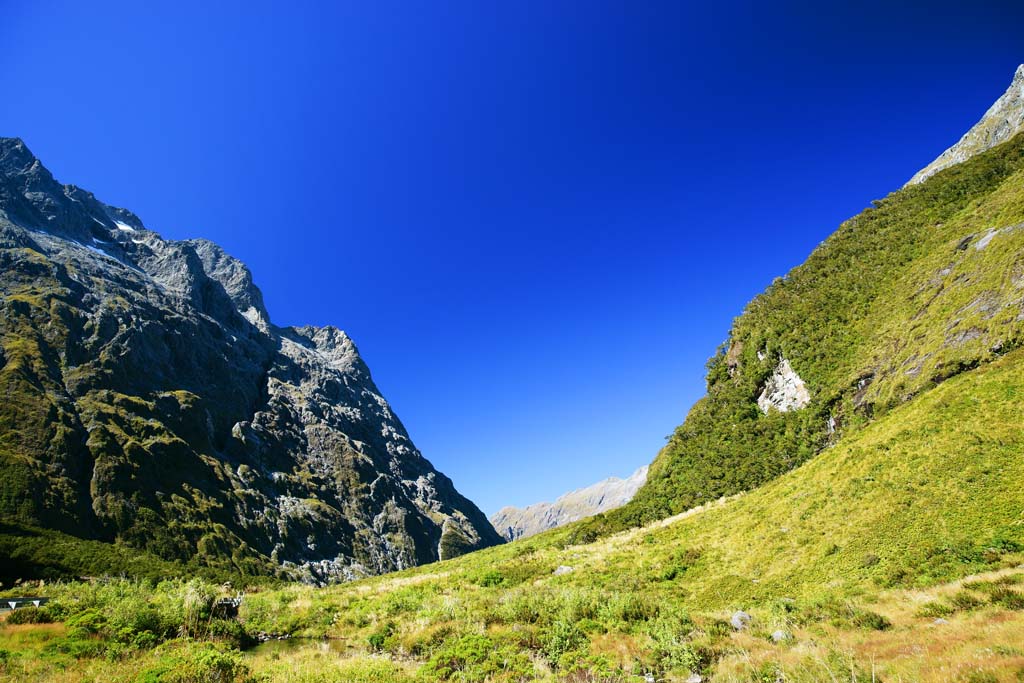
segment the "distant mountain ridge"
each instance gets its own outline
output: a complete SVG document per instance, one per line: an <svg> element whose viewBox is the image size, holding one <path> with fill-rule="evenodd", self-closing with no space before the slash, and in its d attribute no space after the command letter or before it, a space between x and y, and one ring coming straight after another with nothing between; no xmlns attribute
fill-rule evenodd
<svg viewBox="0 0 1024 683"><path fill-rule="evenodd" d="M56 531L144 550L160 558L251 573L276 573L317 582L345 579L418 565L502 542L481 511L423 458L375 384L353 341L336 327L274 327L248 268L208 240L165 241L129 211L106 205L81 188L59 184L18 138L0 138L0 383L5 399L0 405L0 522Z"/></svg>
<svg viewBox="0 0 1024 683"><path fill-rule="evenodd" d="M626 478L611 477L595 484L562 495L552 503L542 502L519 508L508 506L501 509L490 518L492 525L508 541L524 538L596 514L617 508L629 502L646 480L649 467L645 465Z"/></svg>

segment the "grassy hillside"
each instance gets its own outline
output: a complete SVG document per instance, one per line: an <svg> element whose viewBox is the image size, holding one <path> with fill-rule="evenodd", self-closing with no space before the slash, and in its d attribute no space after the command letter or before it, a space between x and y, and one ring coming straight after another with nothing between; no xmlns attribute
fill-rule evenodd
<svg viewBox="0 0 1024 683"><path fill-rule="evenodd" d="M855 433L873 419L957 373L989 361L1020 345L1024 330L1024 135L932 178L928 182L896 192L845 223L798 266L752 301L735 321L727 342L708 363L708 393L694 407L654 462L647 483L631 504L578 528L578 541L681 512L696 505L757 486L806 461L825 447ZM781 358L787 359L806 384L812 399L806 409L763 415L755 401Z"/></svg>
<svg viewBox="0 0 1024 683"><path fill-rule="evenodd" d="M1019 643L1024 631L1024 573L1017 568L1024 555L1024 350L1019 350L979 369L961 374L888 413L795 470L762 487L659 522L584 545L569 545L573 527L402 573L324 589L293 585L247 596L240 613L241 631L335 638L335 652L327 656L319 646L300 647L272 656L264 649L238 662L269 680L337 680L319 676L336 668L354 680L623 680L645 671L682 681L695 672L715 680L778 680L828 680L829 675L856 680L902 680L1011 680L1024 665ZM55 586L56 614L71 624L96 588ZM905 656L903 648L933 642L941 615L957 643L926 658ZM151 655L147 646L131 654L132 661L153 662L197 643L171 640ZM163 590L135 586L142 604L161 604ZM740 608L753 616L748 627L737 633L727 621ZM105 671L101 651L73 665ZM105 622L94 626L91 638L110 639L114 630ZM23 679L33 668L24 657L10 673ZM992 572L966 587L950 582L980 572ZM0 630L0 649L20 631ZM52 636L67 648L68 634Z"/></svg>

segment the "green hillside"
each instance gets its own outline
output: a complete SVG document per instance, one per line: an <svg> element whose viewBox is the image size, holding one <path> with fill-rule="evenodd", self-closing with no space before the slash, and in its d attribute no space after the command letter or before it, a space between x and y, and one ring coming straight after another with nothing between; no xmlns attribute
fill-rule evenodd
<svg viewBox="0 0 1024 683"><path fill-rule="evenodd" d="M696 505L757 486L807 460L825 447L859 431L869 421L956 374L989 361L1021 344L1024 319L1021 314L1024 297L1024 136L932 177L928 182L898 191L846 222L797 267L753 300L734 322L728 341L708 363L708 393L694 407L654 462L647 483L629 506L599 518L578 530L581 540L678 513ZM812 398L806 409L763 415L755 401L780 358L785 358L805 382ZM833 419L836 432L830 434L829 417Z"/></svg>

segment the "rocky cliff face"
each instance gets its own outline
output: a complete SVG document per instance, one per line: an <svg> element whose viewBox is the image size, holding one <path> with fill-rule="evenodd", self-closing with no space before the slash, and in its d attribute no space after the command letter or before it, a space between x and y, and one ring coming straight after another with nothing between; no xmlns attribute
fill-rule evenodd
<svg viewBox="0 0 1024 683"><path fill-rule="evenodd" d="M0 520L55 529L86 538L121 542L169 558L256 572L280 572L314 581L345 579L434 561L502 542L483 514L421 455L375 385L352 340L336 328L278 328L273 325L247 267L207 240L170 241L149 230L131 212L106 205L82 189L57 183L19 139L0 139L0 388Z"/></svg>
<svg viewBox="0 0 1024 683"><path fill-rule="evenodd" d="M620 507L628 503L647 478L648 466L644 466L625 479L611 477L590 486L562 495L552 503L543 502L530 505L524 508L504 507L491 517L492 524L506 540L510 541L530 536L593 515Z"/></svg>
<svg viewBox="0 0 1024 683"><path fill-rule="evenodd" d="M1024 128L1024 63L1018 68L1009 88L990 108L978 123L967 132L960 140L927 166L913 176L908 185L918 184L939 171L955 165L1010 139Z"/></svg>

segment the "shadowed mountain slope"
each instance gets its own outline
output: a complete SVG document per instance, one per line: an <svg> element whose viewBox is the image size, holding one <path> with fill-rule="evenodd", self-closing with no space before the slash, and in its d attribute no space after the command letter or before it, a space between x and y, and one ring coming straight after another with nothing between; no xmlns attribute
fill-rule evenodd
<svg viewBox="0 0 1024 683"><path fill-rule="evenodd" d="M255 573L277 573L318 581L357 577L426 563L501 542L484 515L422 457L374 383L352 340L337 328L274 327L247 267L207 240L168 241L148 229L131 212L106 205L81 188L59 184L19 139L0 139L0 388L0 516L7 523L54 530L82 538L120 543L165 558Z"/></svg>

